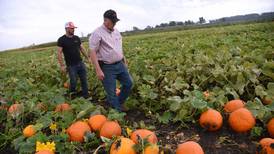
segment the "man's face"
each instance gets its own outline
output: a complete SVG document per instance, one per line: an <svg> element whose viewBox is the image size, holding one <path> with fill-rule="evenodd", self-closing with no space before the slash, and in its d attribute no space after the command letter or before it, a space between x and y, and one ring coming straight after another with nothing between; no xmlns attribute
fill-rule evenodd
<svg viewBox="0 0 274 154"><path fill-rule="evenodd" d="M66 32L70 35L74 35L74 28L66 28Z"/></svg>
<svg viewBox="0 0 274 154"><path fill-rule="evenodd" d="M110 19L106 18L104 18L104 25L109 29L113 29L115 25L115 23L113 23Z"/></svg>

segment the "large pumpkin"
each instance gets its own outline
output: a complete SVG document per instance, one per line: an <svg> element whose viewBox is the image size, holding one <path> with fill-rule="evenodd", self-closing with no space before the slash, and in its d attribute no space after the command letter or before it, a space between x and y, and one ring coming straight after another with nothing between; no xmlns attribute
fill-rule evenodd
<svg viewBox="0 0 274 154"><path fill-rule="evenodd" d="M230 113L240 108L243 108L245 105L244 101L243 101L239 99L235 99L237 100L232 100L226 103L224 107L224 110L229 113Z"/></svg>
<svg viewBox="0 0 274 154"><path fill-rule="evenodd" d="M217 111L213 109L210 109L202 113L200 117L199 122L201 126L202 127L210 131L215 131L221 128L223 121L222 115Z"/></svg>
<svg viewBox="0 0 274 154"><path fill-rule="evenodd" d="M102 126L100 130L100 136L102 136L110 139L114 136L121 136L122 131L120 125L119 126L118 122L114 121L106 121Z"/></svg>
<svg viewBox="0 0 274 154"><path fill-rule="evenodd" d="M193 141L189 141L184 143L183 143L179 145L178 146L176 152L176 154L204 154L204 152L201 146L197 143Z"/></svg>
<svg viewBox="0 0 274 154"><path fill-rule="evenodd" d="M246 132L253 128L256 122L255 123L255 119L252 114L248 109L244 108L241 108L233 112L229 115L229 117L228 121L231 128L235 131L239 133Z"/></svg>
<svg viewBox="0 0 274 154"><path fill-rule="evenodd" d="M33 136L36 132L36 131L33 125L28 125L28 126L24 128L23 133L23 134L25 137L29 137Z"/></svg>
<svg viewBox="0 0 274 154"><path fill-rule="evenodd" d="M268 122L267 127L268 131L271 137L274 138L274 118L273 118Z"/></svg>
<svg viewBox="0 0 274 154"><path fill-rule="evenodd" d="M259 143L260 143L260 147L258 148L257 153L262 154L274 154L274 139L270 138L264 138L262 139L261 139Z"/></svg>
<svg viewBox="0 0 274 154"><path fill-rule="evenodd" d="M111 145L110 154L136 154L136 153L133 147L136 144L133 141L127 138L122 137L118 139Z"/></svg>
<svg viewBox="0 0 274 154"><path fill-rule="evenodd" d="M131 136L131 140L133 140L137 145L138 141L138 136L142 138L143 139L148 138L148 141L153 144L155 144L159 141L158 140L154 132L151 131L146 129L138 129L139 130L135 130L134 132L132 132Z"/></svg>
<svg viewBox="0 0 274 154"><path fill-rule="evenodd" d="M104 123L108 120L107 119L104 115L93 115L92 117L91 115L88 121L89 124L92 130L97 131L99 131Z"/></svg>
<svg viewBox="0 0 274 154"><path fill-rule="evenodd" d="M67 103L61 103L63 104L58 104L55 109L56 112L60 112L67 111L71 109L70 105Z"/></svg>
<svg viewBox="0 0 274 154"><path fill-rule="evenodd" d="M86 122L80 121L78 121L74 123L67 129L67 133L69 136L70 141L84 142L82 141L84 141L84 137L85 133L91 131L90 127L89 126Z"/></svg>

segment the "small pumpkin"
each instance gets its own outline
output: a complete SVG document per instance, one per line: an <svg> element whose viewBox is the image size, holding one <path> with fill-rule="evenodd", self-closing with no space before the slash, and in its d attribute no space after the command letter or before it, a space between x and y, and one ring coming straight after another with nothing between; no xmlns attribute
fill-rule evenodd
<svg viewBox="0 0 274 154"><path fill-rule="evenodd" d="M133 141L128 138L120 137L122 138L117 139L111 146L110 150L110 154L136 154L136 153L133 147L136 144Z"/></svg>
<svg viewBox="0 0 274 154"><path fill-rule="evenodd" d="M274 139L270 138L264 138L260 140L259 144L260 144L258 149L257 152L257 153L262 154L274 154Z"/></svg>
<svg viewBox="0 0 274 154"><path fill-rule="evenodd" d="M89 126L86 122L80 121L78 121L74 123L66 130L68 131L66 131L69 136L70 141L84 142L82 141L84 141L84 137L85 133L91 131L90 127Z"/></svg>
<svg viewBox="0 0 274 154"><path fill-rule="evenodd" d="M266 97L265 96L262 100L263 104L268 105L272 103L272 100L270 98Z"/></svg>
<svg viewBox="0 0 274 154"><path fill-rule="evenodd" d="M100 130L100 136L102 136L110 139L114 136L121 136L122 131L120 125L119 126L118 122L114 121L105 121Z"/></svg>
<svg viewBox="0 0 274 154"><path fill-rule="evenodd" d="M34 129L34 125L28 125L28 126L24 128L23 133L23 134L25 137L29 137L33 136L36 132L35 127Z"/></svg>
<svg viewBox="0 0 274 154"><path fill-rule="evenodd" d="M144 149L144 154L159 154L159 148L157 144L152 144L148 146Z"/></svg>
<svg viewBox="0 0 274 154"><path fill-rule="evenodd" d="M157 137L154 132L151 131L146 129L139 129L135 130L133 133L132 131L131 137L130 137L132 141L137 144L138 142L138 136L142 138L143 139L148 138L148 142L153 143L151 144L156 144L158 141Z"/></svg>
<svg viewBox="0 0 274 154"><path fill-rule="evenodd" d="M273 118L268 122L267 127L268 131L271 137L274 138L274 118Z"/></svg>
<svg viewBox="0 0 274 154"><path fill-rule="evenodd" d="M200 117L199 122L201 126L202 127L210 131L215 131L221 128L221 127L223 123L223 118L221 114L217 111L213 109L208 109L208 110L202 113Z"/></svg>
<svg viewBox="0 0 274 154"><path fill-rule="evenodd" d="M62 104L58 104L55 109L56 113L57 112L69 111L71 108L69 104L67 103L60 103Z"/></svg>
<svg viewBox="0 0 274 154"><path fill-rule="evenodd" d="M224 107L225 112L230 113L240 108L243 108L245 105L244 101L243 101L239 99L235 99L237 100L232 100L226 103Z"/></svg>
<svg viewBox="0 0 274 154"><path fill-rule="evenodd" d="M177 149L176 150L176 154L204 154L204 152L201 146L197 143L193 141L189 141L178 145Z"/></svg>
<svg viewBox="0 0 274 154"><path fill-rule="evenodd" d="M24 107L22 104L14 103L16 104L11 105L8 110L9 115L10 115L14 118L18 116L23 113Z"/></svg>
<svg viewBox="0 0 274 154"><path fill-rule="evenodd" d="M89 124L92 130L97 131L99 131L104 123L108 120L107 119L104 115L93 115L92 117L91 115L88 121Z"/></svg>
<svg viewBox="0 0 274 154"><path fill-rule="evenodd" d="M244 108L240 108L230 114L229 117L228 121L231 128L235 131L239 133L246 132L252 129L254 126L256 122L255 123L255 119L251 112L248 109Z"/></svg>
<svg viewBox="0 0 274 154"><path fill-rule="evenodd" d="M65 82L63 86L64 86L64 88L68 89L69 87L69 83L67 82Z"/></svg>

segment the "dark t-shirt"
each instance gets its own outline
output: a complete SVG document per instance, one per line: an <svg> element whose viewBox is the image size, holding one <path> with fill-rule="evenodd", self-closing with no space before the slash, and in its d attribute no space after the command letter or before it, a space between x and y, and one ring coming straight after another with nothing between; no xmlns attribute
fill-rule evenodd
<svg viewBox="0 0 274 154"><path fill-rule="evenodd" d="M67 35L64 35L58 39L57 44L58 46L63 48L63 52L65 59L66 64L67 66L71 66L79 64L82 60L80 54L80 49L81 41L79 37L75 35L72 37L71 38L66 36Z"/></svg>

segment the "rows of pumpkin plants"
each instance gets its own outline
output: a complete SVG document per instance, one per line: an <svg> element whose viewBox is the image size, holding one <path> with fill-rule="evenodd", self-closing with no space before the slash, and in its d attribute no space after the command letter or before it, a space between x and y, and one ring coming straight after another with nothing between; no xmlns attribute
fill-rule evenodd
<svg viewBox="0 0 274 154"><path fill-rule="evenodd" d="M130 36L124 37L124 51L129 62L129 68L134 81L134 86L130 97L125 104L130 110L142 110L146 117L162 125L178 123L183 127L187 127L192 123L199 123L201 127L208 131L217 131L222 127L224 122L228 122L232 133L249 133L258 143L258 153L273 153L274 77L274 43L274 23L264 23L211 28ZM138 123L133 126L131 122L124 119L125 113L120 113L110 109L106 109L97 104L106 98L101 84L96 77L93 68L87 63L90 97L93 103L82 98L73 99L67 94L68 80L67 76L60 73L56 55L56 47L0 53L0 96L1 100L0 121L0 150L9 153L38 153L45 150L51 153L74 153L79 152L94 153L98 152L123 153L130 151L134 153L152 153L163 152L163 145L157 142L157 133L151 128ZM181 153L191 153L188 148L202 154L204 145L191 141L178 144L177 148L172 152ZM108 125L105 132L103 124ZM92 125L100 125L97 129ZM94 117L99 118L92 122Z"/></svg>
<svg viewBox="0 0 274 154"><path fill-rule="evenodd" d="M104 152L112 154L134 154L138 153L147 154L159 154L161 145L157 145L158 140L156 135L154 132L147 129L138 129L134 130L126 125L124 119L123 120L124 113L119 113L113 110L109 110L108 117L101 113L107 113L104 109L87 102L80 105L85 109L76 114L76 119L73 119L72 112L78 108L67 103L61 103L57 105L53 111L48 111L47 105L41 102L34 107L41 112L46 111L49 113L37 120L35 124L27 125L22 131L21 135L13 141L14 146L19 149L20 152L26 152L40 154L52 154L56 152L65 153L73 153L74 150L92 152L97 154L100 148L104 148ZM231 100L224 105L224 110L228 116L228 122L231 128L237 133L242 133L250 131L255 126L256 122L252 112L247 108L245 103L241 100ZM211 108L209 108L200 115L199 122L200 126L209 131L217 131L222 127L223 121L223 117L221 113ZM274 136L274 117L267 123L267 128L270 137L262 139L260 140L257 153L261 153L272 154L274 151L273 147L274 139L269 138ZM197 143L193 141L188 141L177 145L176 154L203 154L204 152L201 146ZM24 108L23 104L15 103L8 108L8 115L15 119L21 114L23 114ZM205 100L208 96L208 93L204 93ZM70 140L70 146L65 143ZM84 118L88 116L90 118ZM123 127L118 123L121 123Z"/></svg>

